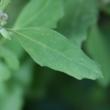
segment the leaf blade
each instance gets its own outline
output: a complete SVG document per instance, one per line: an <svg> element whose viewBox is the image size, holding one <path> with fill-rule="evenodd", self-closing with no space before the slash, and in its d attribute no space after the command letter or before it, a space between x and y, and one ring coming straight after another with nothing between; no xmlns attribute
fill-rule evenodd
<svg viewBox="0 0 110 110"><path fill-rule="evenodd" d="M13 30L16 36L16 39L20 42L23 47L30 55L34 60L36 62L42 66L46 66L52 68L52 69L67 73L69 75L74 77L78 79L88 78L91 79L95 79L101 77L103 77L102 76L99 69L95 63L95 62L91 60L76 46L69 42L70 41L60 34L52 30L45 28L32 28L34 29L28 28L30 29Z"/></svg>
<svg viewBox="0 0 110 110"><path fill-rule="evenodd" d="M34 26L41 26L55 28L56 26L57 21L63 16L63 10L62 1L60 0L39 0L41 1L35 0L31 0L24 9L18 18L15 24L15 27L19 27Z"/></svg>

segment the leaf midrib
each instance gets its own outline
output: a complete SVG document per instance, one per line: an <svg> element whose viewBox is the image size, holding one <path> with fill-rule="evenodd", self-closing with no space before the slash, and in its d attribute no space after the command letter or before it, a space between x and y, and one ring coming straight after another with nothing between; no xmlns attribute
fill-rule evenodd
<svg viewBox="0 0 110 110"><path fill-rule="evenodd" d="M45 48L50 49L48 50L53 51L62 56L68 60L72 62L73 61L76 65L80 65L85 68L91 70L91 68L89 68L82 63L78 63L72 59L69 58L63 54L59 51L54 49L52 49L46 45L45 45L39 41L37 41L37 43L32 39L26 36L26 35L19 32L17 32L13 30L15 33L21 36L22 36L27 39L33 41L31 42L35 42L38 46L38 44L44 47ZM100 73L95 71L94 71L96 73Z"/></svg>

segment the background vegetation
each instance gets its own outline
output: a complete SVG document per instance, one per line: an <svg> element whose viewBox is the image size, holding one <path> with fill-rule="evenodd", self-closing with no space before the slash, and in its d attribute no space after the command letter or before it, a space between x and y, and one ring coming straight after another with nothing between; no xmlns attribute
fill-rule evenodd
<svg viewBox="0 0 110 110"><path fill-rule="evenodd" d="M110 108L110 66L110 29L110 0L1 0L0 3L0 110L109 110Z"/></svg>

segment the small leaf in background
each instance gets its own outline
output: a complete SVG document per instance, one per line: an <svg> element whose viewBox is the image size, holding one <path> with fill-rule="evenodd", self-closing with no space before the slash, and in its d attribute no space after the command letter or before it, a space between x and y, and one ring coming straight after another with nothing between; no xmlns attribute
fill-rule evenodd
<svg viewBox="0 0 110 110"><path fill-rule="evenodd" d="M5 81L9 79L10 77L10 73L11 75L9 68L6 66L8 65L6 65L0 61L0 83L3 81Z"/></svg>
<svg viewBox="0 0 110 110"><path fill-rule="evenodd" d="M23 99L22 101L23 95L23 90L19 85L15 84L12 88L12 90L11 91L7 93L6 97L1 101L2 103L1 107L0 105L0 110L21 110L22 109Z"/></svg>
<svg viewBox="0 0 110 110"><path fill-rule="evenodd" d="M87 57L86 56L77 46L73 44L67 39L62 35L52 30L45 28L30 28L26 29L14 29L12 30L14 35L12 36L16 37L21 44L24 48L30 55L34 60L36 62L42 66L46 66L52 68L52 69L64 72L71 76L76 77L74 78L80 79L85 78L94 79L102 77L100 70L94 61L93 61Z"/></svg>
<svg viewBox="0 0 110 110"><path fill-rule="evenodd" d="M33 64L31 60L28 60L24 62L21 66L21 67L18 72L15 73L17 74L14 74L14 79L17 81L25 88L29 86L32 80L33 66Z"/></svg>
<svg viewBox="0 0 110 110"><path fill-rule="evenodd" d="M33 26L31 27L35 26L39 26L48 27L55 28L56 26L57 21L63 16L63 9L62 0L31 0L24 9L21 13L17 20L15 24L15 27L20 27Z"/></svg>
<svg viewBox="0 0 110 110"><path fill-rule="evenodd" d="M109 43L110 39L109 38L109 34L106 34L108 33L102 31L102 32L96 27L94 26L91 30L89 34L88 38L86 42L86 50L92 58L96 60L101 66L101 67L104 77L103 79L100 79L100 82L104 85L108 85L110 82L110 58L109 58L110 56L109 45L110 47Z"/></svg>
<svg viewBox="0 0 110 110"><path fill-rule="evenodd" d="M64 9L65 14L64 16L59 23L58 30L59 31L70 39L72 42L81 47L83 41L87 38L87 34L88 28L89 28L96 23L98 15L98 5L96 0L63 0L64 2Z"/></svg>
<svg viewBox="0 0 110 110"><path fill-rule="evenodd" d="M19 60L18 59L13 52L8 49L4 47L0 46L0 58L4 59L5 63L7 63L7 65L10 69L14 70L18 70L19 68Z"/></svg>

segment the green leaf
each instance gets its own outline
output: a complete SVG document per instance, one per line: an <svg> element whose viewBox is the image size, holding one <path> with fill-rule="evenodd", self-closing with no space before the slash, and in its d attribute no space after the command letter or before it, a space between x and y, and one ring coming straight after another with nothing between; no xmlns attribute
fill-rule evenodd
<svg viewBox="0 0 110 110"><path fill-rule="evenodd" d="M107 33L105 31L104 33L100 31L97 27L94 26L91 30L88 38L86 42L86 47L87 51L91 57L95 59L101 66L101 67L104 77L103 79L100 79L100 82L104 85L106 86L107 85L110 83L110 61L109 59L110 55L109 46L110 48L109 40L110 42L109 33L109 29Z"/></svg>
<svg viewBox="0 0 110 110"><path fill-rule="evenodd" d="M88 58L77 46L73 44L67 39L62 35L52 30L45 28L30 28L26 29L13 29L14 37L16 37L21 44L24 48L30 55L34 60L36 62L42 66L46 66L52 68L52 69L64 72L71 76L72 76L78 79L87 78L91 79L95 79L101 77L102 77L102 75L98 67L95 62Z"/></svg>
<svg viewBox="0 0 110 110"><path fill-rule="evenodd" d="M0 110L21 110L23 103L23 89L19 86L21 85L14 84L14 85L11 89L13 90L9 91L8 92L6 96L1 102L2 105L0 106Z"/></svg>
<svg viewBox="0 0 110 110"><path fill-rule="evenodd" d="M4 47L0 46L0 58L4 59L4 60L7 64L10 69L14 70L18 70L19 66L19 60L18 59L13 52L8 49Z"/></svg>
<svg viewBox="0 0 110 110"><path fill-rule="evenodd" d="M22 11L15 24L15 27L27 27L28 25L31 26L41 26L55 28L56 26L57 21L63 16L63 9L61 0L31 0L27 5L27 7L26 5L23 11Z"/></svg>
<svg viewBox="0 0 110 110"><path fill-rule="evenodd" d="M65 15L62 20L61 20L59 24L58 31L59 31L70 39L71 39L72 42L81 47L82 42L86 39L87 35L88 28L89 28L96 23L98 14L98 10L97 1L95 0L63 0L64 2L64 9Z"/></svg>
<svg viewBox="0 0 110 110"><path fill-rule="evenodd" d="M1 81L5 81L9 79L10 77L10 73L11 75L9 68L6 66L8 65L6 65L0 61L0 84L1 82Z"/></svg>
<svg viewBox="0 0 110 110"><path fill-rule="evenodd" d="M33 68L33 64L32 61L28 60L24 62L22 66L21 64L21 67L17 73L15 74L14 75L14 79L24 86L24 88L25 88L30 85L30 83L32 80L32 75L33 71L32 73Z"/></svg>

